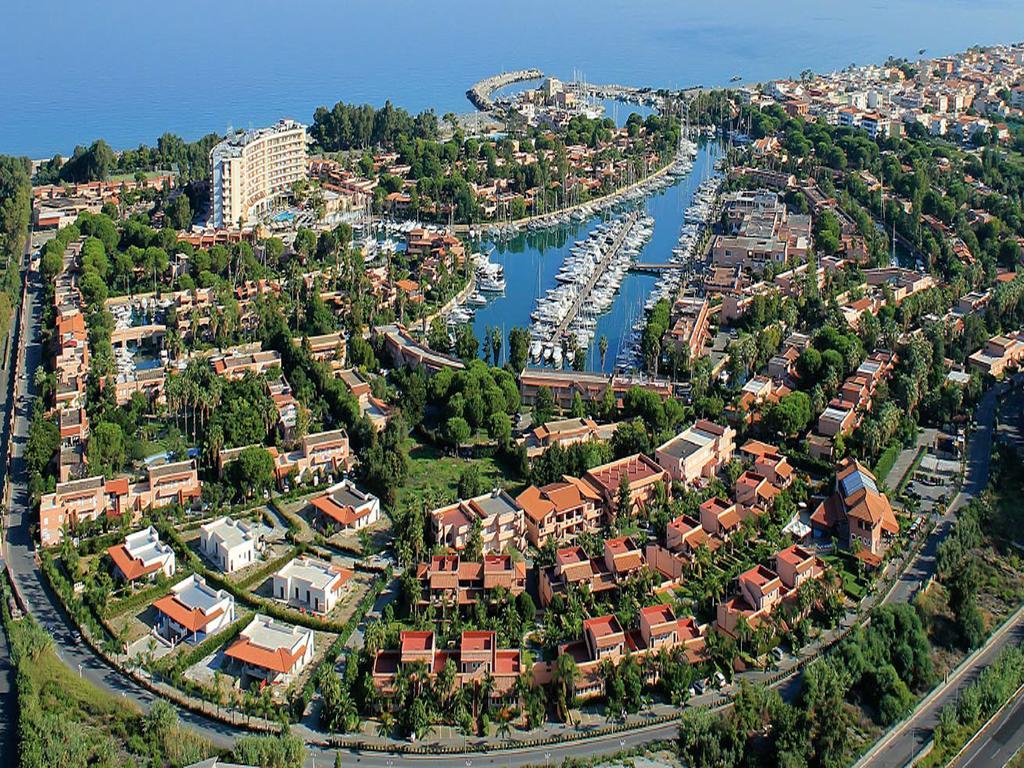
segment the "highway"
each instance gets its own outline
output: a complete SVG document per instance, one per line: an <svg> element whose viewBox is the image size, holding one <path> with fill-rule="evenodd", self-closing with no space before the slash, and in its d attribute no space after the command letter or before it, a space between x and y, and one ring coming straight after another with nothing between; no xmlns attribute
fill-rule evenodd
<svg viewBox="0 0 1024 768"><path fill-rule="evenodd" d="M57 652L66 665L105 691L127 698L145 710L153 703L154 695L110 666L81 641L74 626L47 585L35 560L26 469L24 459L32 400L35 396L34 373L41 364L43 351L38 341L41 288L38 275L30 275L23 320L24 343L19 350L24 357L23 375L15 383L16 414L12 448L11 503L7 513L7 535L4 553L14 578L34 617L54 635ZM344 764L374 768L398 765L426 765L441 768L467 768L471 766L522 766L560 763L569 757L584 758L616 752L650 742L675 738L678 726L671 722L549 746L457 755L428 754L407 756L357 750L342 750ZM996 394L990 391L979 406L976 429L969 449L968 480L944 517L951 521L959 507L986 484ZM886 598L886 602L906 600L934 569L935 540L945 535L945 529L929 543L911 565L909 574L899 581ZM236 736L248 732L185 710L178 710L182 721L220 748L230 748ZM321 764L334 760L334 750L323 747L323 735L299 723L290 730L308 743L311 758ZM895 738L893 755L906 744L912 752L915 739ZM3 692L2 682L4 670L0 669L0 696ZM894 765L898 763L883 761L871 765ZM477 741L471 738L467 743L472 747Z"/></svg>
<svg viewBox="0 0 1024 768"><path fill-rule="evenodd" d="M957 759L950 763L950 768L998 768L1005 765L1024 748L1024 693L1020 693L995 719L991 724L978 734Z"/></svg>
<svg viewBox="0 0 1024 768"><path fill-rule="evenodd" d="M996 407L999 397L1007 391L1009 384L1002 383L985 392L975 411L975 425L968 446L966 473L962 487L938 521L935 529L922 549L895 583L885 598L886 603L910 602L917 590L935 574L937 547L951 530L958 512L988 485ZM1024 636L1024 616L1006 627L1003 634L993 637L973 661L927 696L912 717L895 731L889 733L857 763L858 768L902 768L932 737L942 706L956 700L959 690L974 681L982 668L990 663L1009 641L1019 642Z"/></svg>

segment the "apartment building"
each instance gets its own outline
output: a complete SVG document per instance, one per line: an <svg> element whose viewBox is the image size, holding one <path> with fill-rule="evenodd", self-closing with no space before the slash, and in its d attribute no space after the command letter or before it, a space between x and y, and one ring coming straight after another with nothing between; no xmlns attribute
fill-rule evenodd
<svg viewBox="0 0 1024 768"><path fill-rule="evenodd" d="M882 380L888 378L896 362L896 354L886 350L876 350L842 384L840 390L820 415L817 424L817 434L809 436L809 451L816 458L831 458L833 439L839 435L848 435L862 420L864 413L871 410L875 391Z"/></svg>
<svg viewBox="0 0 1024 768"><path fill-rule="evenodd" d="M291 478L298 482L303 482L315 476L324 477L337 474L350 469L352 457L348 435L343 428L303 436L295 450L284 453L278 453L274 456L275 470L279 482L284 482Z"/></svg>
<svg viewBox="0 0 1024 768"><path fill-rule="evenodd" d="M751 438L740 447L740 452L744 459L750 462L754 472L768 479L770 483L783 490L791 484L794 474L794 469L777 447Z"/></svg>
<svg viewBox="0 0 1024 768"><path fill-rule="evenodd" d="M539 570L539 594L542 606L548 606L556 594L564 595L573 584L586 585L592 594L615 589L625 580L647 569L646 559L638 544L631 537L620 537L604 541L604 551L601 557L591 558L580 546L572 546L560 549L556 552L555 563Z"/></svg>
<svg viewBox="0 0 1024 768"><path fill-rule="evenodd" d="M682 514L670 521L666 527L666 549L670 552L675 553L691 558L702 545L713 551L720 546L720 540L711 536L705 529L702 522L686 514ZM727 508L735 505L724 502Z"/></svg>
<svg viewBox="0 0 1024 768"><path fill-rule="evenodd" d="M195 461L191 459L188 460L153 466L147 470L147 482L145 492L141 487L137 492L140 497L139 506L143 508L157 508L175 504L185 504L201 496L201 486Z"/></svg>
<svg viewBox="0 0 1024 768"><path fill-rule="evenodd" d="M656 449L655 456L657 462L673 480L688 485L692 485L703 479L713 478L722 467L731 461L735 447L735 431L732 427L719 425L709 421L701 419Z"/></svg>
<svg viewBox="0 0 1024 768"><path fill-rule="evenodd" d="M506 491L495 489L490 492L433 510L430 515L435 544L459 550L464 548L475 525L480 526L485 552L502 553L510 546L522 551L525 547L526 532L523 508Z"/></svg>
<svg viewBox="0 0 1024 768"><path fill-rule="evenodd" d="M614 517L619 514L635 514L646 509L655 497L656 490L659 485L663 485L667 494L671 494L669 475L658 463L643 454L635 454L593 468L587 471L582 480L596 490L609 517ZM620 491L623 486L627 488L630 501L630 510L619 510Z"/></svg>
<svg viewBox="0 0 1024 768"><path fill-rule="evenodd" d="M499 588L514 596L526 591L527 570L525 561L512 559L511 555L485 555L482 562L466 561L457 554L432 556L429 562L421 563L417 566L416 575L422 586L423 591L421 600L423 604L462 606L474 603L481 599L486 599Z"/></svg>
<svg viewBox="0 0 1024 768"><path fill-rule="evenodd" d="M619 424L599 425L590 417L574 417L547 422L535 427L519 440L520 444L525 446L528 459L534 459L556 444L565 449L572 445L593 440L605 442L610 440Z"/></svg>
<svg viewBox="0 0 1024 768"><path fill-rule="evenodd" d="M655 605L641 608L636 628L624 628L613 613L584 619L582 639L562 645L559 652L573 657L577 668L575 691L578 698L585 699L604 694L602 667L604 663L618 664L628 653L635 658L683 648L690 662L699 661L704 655L706 627L699 626L693 617L677 618L670 605ZM543 663L535 667L534 681L550 679L553 664ZM651 673L646 681L650 684L656 683L656 675Z"/></svg>
<svg viewBox="0 0 1024 768"><path fill-rule="evenodd" d="M173 549L162 542L156 529L151 526L126 536L123 543L110 547L107 552L114 564L115 572L123 581L131 583L141 579L152 581L159 576L170 578L175 573L175 557Z"/></svg>
<svg viewBox="0 0 1024 768"><path fill-rule="evenodd" d="M536 548L541 549L551 540L558 542L571 542L582 532L595 532L599 530L605 513L602 496L592 485L566 475L562 481L540 487L530 486L515 498L525 513L526 534L529 541Z"/></svg>
<svg viewBox="0 0 1024 768"><path fill-rule="evenodd" d="M714 496L702 502L699 508L700 526L708 536L721 540L725 540L739 528L742 518L740 511L736 503L720 497Z"/></svg>
<svg viewBox="0 0 1024 768"><path fill-rule="evenodd" d="M688 296L680 296L673 304L670 315L672 324L666 332L666 339L676 350L685 350L688 360L694 361L703 354L705 345L709 336L709 303L706 297Z"/></svg>
<svg viewBox="0 0 1024 768"><path fill-rule="evenodd" d="M295 608L319 614L327 614L334 608L344 585L352 575L351 571L316 558L308 556L300 556L288 562L272 576L272 588L274 597Z"/></svg>
<svg viewBox="0 0 1024 768"><path fill-rule="evenodd" d="M375 430L379 432L383 430L392 414L392 408L382 400L374 396L370 383L357 369L346 369L338 371L336 375L342 380L348 390L356 399L359 405L360 416L368 418Z"/></svg>
<svg viewBox="0 0 1024 768"><path fill-rule="evenodd" d="M546 387L552 394L556 405L563 410L570 409L578 393L584 402L602 399L607 388L611 388L617 402L634 386L653 392L664 400L673 395L674 389L672 382L662 379L641 378L622 375L581 372L543 368L525 368L520 375L520 393L522 404L527 407L533 405L540 390Z"/></svg>
<svg viewBox="0 0 1024 768"><path fill-rule="evenodd" d="M729 234L715 236L712 246L712 261L715 266L740 266L755 272L763 272L768 265L779 266L791 260L804 261L811 244L811 219L809 215L789 214L778 194L767 190L753 192L741 191L728 196L725 201L725 216Z"/></svg>
<svg viewBox="0 0 1024 768"><path fill-rule="evenodd" d="M305 126L292 120L282 120L272 126L251 131L239 131L216 145L210 152L212 223L214 227L242 227L255 221L269 212L275 200L290 193L293 183L306 178L306 153L308 140Z"/></svg>
<svg viewBox="0 0 1024 768"><path fill-rule="evenodd" d="M970 355L968 359L969 366L982 373L997 378L1002 378L1007 370L1018 368L1024 358L1024 330L1007 335L997 335L988 340L984 347Z"/></svg>
<svg viewBox="0 0 1024 768"><path fill-rule="evenodd" d="M233 596L225 590L209 587L203 577L197 574L193 574L172 587L171 593L153 602L157 615L156 629L164 637L174 642L185 641L194 645L228 626L235 621L235 604Z"/></svg>
<svg viewBox="0 0 1024 768"><path fill-rule="evenodd" d="M242 630L237 640L225 650L225 656L232 661L242 677L248 676L267 684L287 684L312 661L314 654L314 632L310 629L283 623L261 614L256 614L250 624Z"/></svg>
<svg viewBox="0 0 1024 768"><path fill-rule="evenodd" d="M462 361L452 356L436 352L412 337L403 325L396 324L375 328L375 334L383 336L385 349L395 366L422 367L429 375L444 369L462 370L466 367Z"/></svg>
<svg viewBox="0 0 1024 768"><path fill-rule="evenodd" d="M754 629L784 602L793 600L799 587L810 579L822 578L825 573L824 563L812 553L798 545L793 545L775 554L775 571L763 565L755 566L739 576L735 595L717 606L716 627L721 631L734 637L739 634L739 624L742 619L750 629Z"/></svg>
<svg viewBox="0 0 1024 768"><path fill-rule="evenodd" d="M210 363L215 373L230 381L241 379L247 374L260 375L273 368L281 368L281 356L276 350L263 351L258 343L254 345L247 345L229 350L222 354L213 355L210 359Z"/></svg>
<svg viewBox="0 0 1024 768"><path fill-rule="evenodd" d="M53 493L43 495L40 500L40 540L43 547L59 544L65 528L73 530L81 523L95 520L101 516L116 517L129 513L133 521L138 519L143 511L176 503L185 504L201 495L201 489L195 464L192 460L150 467L145 480L134 482L124 475L108 480L101 476L58 482Z"/></svg>
<svg viewBox="0 0 1024 768"><path fill-rule="evenodd" d="M372 675L374 684L384 696L394 693L394 686L400 669L411 664L424 664L431 679L451 661L456 671L455 686L473 685L487 678L492 682L490 697L497 702L510 696L523 669L523 664L520 649L499 649L496 634L492 631L464 631L455 650L439 649L433 632L405 630L400 633L398 650L379 650L374 659Z"/></svg>

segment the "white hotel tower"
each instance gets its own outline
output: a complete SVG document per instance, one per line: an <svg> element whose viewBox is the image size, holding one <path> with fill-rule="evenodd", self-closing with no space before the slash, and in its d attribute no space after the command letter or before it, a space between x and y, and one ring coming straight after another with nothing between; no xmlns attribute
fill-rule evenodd
<svg viewBox="0 0 1024 768"><path fill-rule="evenodd" d="M306 126L287 118L272 126L255 130L238 132L219 143L211 151L211 197L214 227L236 227L240 222L251 224L268 210L275 197L290 190L292 184L307 176L306 160L307 140Z"/></svg>

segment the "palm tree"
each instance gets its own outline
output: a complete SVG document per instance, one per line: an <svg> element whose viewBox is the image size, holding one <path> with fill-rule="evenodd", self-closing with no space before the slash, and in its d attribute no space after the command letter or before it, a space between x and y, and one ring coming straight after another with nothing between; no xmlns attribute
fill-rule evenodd
<svg viewBox="0 0 1024 768"><path fill-rule="evenodd" d="M602 334L599 341L599 349L601 364L601 368L604 369L605 365L606 356L609 344L607 336Z"/></svg>
<svg viewBox="0 0 1024 768"><path fill-rule="evenodd" d="M554 679L559 713L564 722L571 722L571 717L570 711L575 699L575 684L577 676L577 669L574 659L569 654L561 654L556 662Z"/></svg>
<svg viewBox="0 0 1024 768"><path fill-rule="evenodd" d="M389 712L383 712L380 716L376 729L377 735L381 738L388 738L393 730L394 724L394 716Z"/></svg>
<svg viewBox="0 0 1024 768"><path fill-rule="evenodd" d="M503 708L498 715L496 726L496 732L500 739L508 739L511 731L511 720L512 714L510 708Z"/></svg>

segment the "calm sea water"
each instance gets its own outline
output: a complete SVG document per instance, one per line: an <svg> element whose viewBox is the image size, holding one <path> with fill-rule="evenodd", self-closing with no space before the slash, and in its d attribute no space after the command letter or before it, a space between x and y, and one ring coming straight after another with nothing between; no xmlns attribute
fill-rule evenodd
<svg viewBox="0 0 1024 768"><path fill-rule="evenodd" d="M567 80L578 70L590 81L670 86L721 85L737 74L750 81L797 74L805 68L828 70L896 55L913 57L921 47L936 55L983 43L1010 42L1024 37L1024 4L1018 0L733 0L727 4L686 0L520 0L514 3L471 3L464 0L311 0L297 4L263 0L183 1L162 5L124 0L89 2L57 1L5 3L5 40L0 52L0 152L45 157L104 136L115 148L153 141L166 130L192 139L210 131L264 124L285 115L309 121L316 106L341 100L379 104L388 99L411 110L467 111L464 91L476 80L500 70L534 66Z"/></svg>
<svg viewBox="0 0 1024 768"><path fill-rule="evenodd" d="M528 327L538 297L556 285L555 275L576 240L582 240L601 220L596 217L589 221L548 231L524 234L503 243L495 243L489 260L504 266L507 287L505 292L477 310L472 324L478 339L484 339L489 326L502 329L503 339L507 339L508 331L515 326ZM642 249L637 260L642 263L662 263L670 260L672 248L677 245L684 214L699 183L713 172L713 164L719 153L718 143L708 143L701 148L690 174L673 185L647 198L642 204L655 221L652 238ZM587 357L587 370L600 370L599 338L604 334L609 342L603 370L611 371L633 325L643 312L644 303L658 278L651 274L627 273L611 308L598 318L595 336Z"/></svg>

